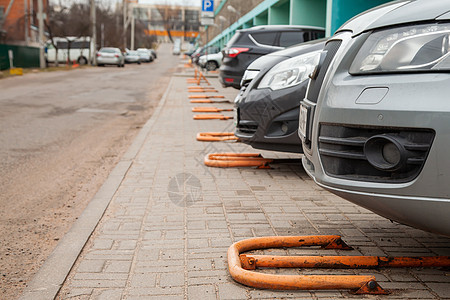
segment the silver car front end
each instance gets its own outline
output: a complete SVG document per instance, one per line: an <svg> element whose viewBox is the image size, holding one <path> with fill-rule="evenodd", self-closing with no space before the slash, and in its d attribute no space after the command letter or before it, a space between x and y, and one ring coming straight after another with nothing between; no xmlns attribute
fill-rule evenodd
<svg viewBox="0 0 450 300"><path fill-rule="evenodd" d="M450 102L447 98L450 93L450 74L445 72L410 72L372 73L351 75L349 71L362 46L370 37L370 32L355 36L349 31L344 31L330 39L319 59L319 66L313 73L306 97L301 104L299 135L303 142L304 153L303 166L318 185L342 197L389 219L421 229L450 236L450 160L445 156L450 146Z"/></svg>

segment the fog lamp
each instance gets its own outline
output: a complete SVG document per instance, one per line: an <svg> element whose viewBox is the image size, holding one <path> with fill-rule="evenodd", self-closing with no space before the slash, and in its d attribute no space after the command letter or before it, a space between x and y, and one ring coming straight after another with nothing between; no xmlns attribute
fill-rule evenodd
<svg viewBox="0 0 450 300"><path fill-rule="evenodd" d="M367 140L364 146L364 152L367 159L370 164L376 168L383 171L394 171L398 170L402 168L406 165L406 161L408 157L408 153L404 146L404 141L400 138L389 135L382 134L374 136Z"/></svg>
<svg viewBox="0 0 450 300"><path fill-rule="evenodd" d="M281 130L283 134L286 134L288 132L289 128L288 124L285 122L283 122L281 126Z"/></svg>

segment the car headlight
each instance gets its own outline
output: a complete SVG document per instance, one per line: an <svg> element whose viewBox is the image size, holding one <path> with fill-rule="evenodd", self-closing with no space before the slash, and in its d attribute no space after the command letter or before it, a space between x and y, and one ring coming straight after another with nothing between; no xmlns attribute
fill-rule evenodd
<svg viewBox="0 0 450 300"><path fill-rule="evenodd" d="M417 25L378 31L371 34L360 49L353 62L349 70L351 74L356 74L421 71L435 71L450 70L450 24L429 24L427 25Z"/></svg>
<svg viewBox="0 0 450 300"><path fill-rule="evenodd" d="M318 63L320 51L315 51L288 59L274 66L263 78L257 88L269 88L273 90L277 90L291 87L300 83L307 79L309 74L312 72Z"/></svg>
<svg viewBox="0 0 450 300"><path fill-rule="evenodd" d="M244 73L243 77L242 78L243 81L250 81L254 79L258 75L260 71L258 70L246 70Z"/></svg>

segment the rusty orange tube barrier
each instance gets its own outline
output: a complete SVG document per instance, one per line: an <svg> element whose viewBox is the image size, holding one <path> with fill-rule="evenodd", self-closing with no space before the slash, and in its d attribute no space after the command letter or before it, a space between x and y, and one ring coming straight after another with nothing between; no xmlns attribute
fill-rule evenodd
<svg viewBox="0 0 450 300"><path fill-rule="evenodd" d="M211 90L215 90L215 88L210 86L201 86L195 85L193 86L188 86L188 89L198 89Z"/></svg>
<svg viewBox="0 0 450 300"><path fill-rule="evenodd" d="M194 107L193 109L192 107L192 112L216 112L229 111L233 111L233 109L227 109L212 107Z"/></svg>
<svg viewBox="0 0 450 300"><path fill-rule="evenodd" d="M190 94L189 99L202 99L219 98L225 98L224 96L220 95L209 95L204 94L200 95L191 95Z"/></svg>
<svg viewBox="0 0 450 300"><path fill-rule="evenodd" d="M189 101L191 102L189 103L198 103L196 104L201 103L230 103L230 101L228 100L219 100L203 99L193 99Z"/></svg>
<svg viewBox="0 0 450 300"><path fill-rule="evenodd" d="M224 120L233 119L233 117L231 116L226 116L222 114L205 114L201 115L194 115L193 118L195 120L210 120L215 119Z"/></svg>
<svg viewBox="0 0 450 300"><path fill-rule="evenodd" d="M191 93L206 93L204 92L218 93L218 91L214 89L188 89L188 92Z"/></svg>
<svg viewBox="0 0 450 300"><path fill-rule="evenodd" d="M252 270L258 267L285 268L337 268L354 269L361 268L366 269L388 267L394 268L405 267L450 267L450 256L410 257L391 257L369 256L280 256L241 254L240 257L243 268Z"/></svg>
<svg viewBox="0 0 450 300"><path fill-rule="evenodd" d="M216 89L212 86L204 86L195 85L191 86L188 86L188 89Z"/></svg>
<svg viewBox="0 0 450 300"><path fill-rule="evenodd" d="M375 276L363 275L277 275L254 272L244 269L241 264L240 253L252 250L272 248L297 247L306 246L321 246L326 249L351 249L341 240L340 236L280 236L253 238L239 241L231 245L228 250L228 266L230 274L234 280L240 283L251 287L260 288L282 290L311 290L348 289L355 290L357 294L386 294L387 292L382 289L375 280Z"/></svg>
<svg viewBox="0 0 450 300"><path fill-rule="evenodd" d="M207 141L211 142L216 141L238 141L239 139L235 136L233 132L201 132L203 133L198 133L196 139L199 141Z"/></svg>
<svg viewBox="0 0 450 300"><path fill-rule="evenodd" d="M204 163L205 165L211 167L219 167L223 168L236 167L250 167L267 168L269 163L273 161L273 159L267 159L262 157L261 154L255 153L212 153L205 156Z"/></svg>

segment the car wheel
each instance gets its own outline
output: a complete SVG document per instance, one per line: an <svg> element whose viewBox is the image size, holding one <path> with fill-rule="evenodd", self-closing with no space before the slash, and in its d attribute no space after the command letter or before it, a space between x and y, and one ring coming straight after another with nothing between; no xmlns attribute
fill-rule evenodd
<svg viewBox="0 0 450 300"><path fill-rule="evenodd" d="M101 64L97 64L98 67L103 67L105 65Z"/></svg>
<svg viewBox="0 0 450 300"><path fill-rule="evenodd" d="M141 63L142 62L138 61L137 64L140 65Z"/></svg>
<svg viewBox="0 0 450 300"><path fill-rule="evenodd" d="M209 71L213 71L217 69L218 67L217 63L213 61L208 61L205 66L206 70Z"/></svg>
<svg viewBox="0 0 450 300"><path fill-rule="evenodd" d="M79 57L78 60L78 64L82 65L86 65L88 62L86 58L84 57Z"/></svg>

